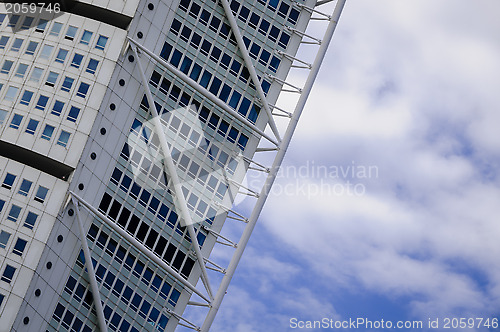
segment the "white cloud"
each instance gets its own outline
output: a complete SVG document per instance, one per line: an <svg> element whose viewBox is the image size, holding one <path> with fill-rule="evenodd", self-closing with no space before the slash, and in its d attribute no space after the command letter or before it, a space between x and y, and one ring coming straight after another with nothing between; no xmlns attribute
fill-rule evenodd
<svg viewBox="0 0 500 332"><path fill-rule="evenodd" d="M283 310L274 308L274 300L261 300L253 306L267 309L266 314L253 310L248 319L260 318L256 330L287 330L278 325L259 329L268 319L272 320L303 305L314 317L314 311L335 314L335 292L340 289L377 294L393 299L405 299L411 314L422 318L453 314L496 315L500 306L500 248L498 244L500 226L498 222L500 194L498 170L500 145L500 120L498 87L500 83L499 1L481 0L473 4L465 0L419 1L352 1L347 3L330 51L304 113L286 159L287 164L301 166L307 161L326 166L377 165L379 177L368 179L351 179L366 186L366 195L313 194L311 198L302 194L271 196L260 220L279 243L284 243L307 263L303 266L280 262L280 251L268 253L258 264L258 248L253 248L250 276L261 276L259 282L245 290L267 291L273 299L287 288L293 295L304 294L308 301L298 302L284 294ZM289 184L320 188L320 178L279 178L276 185L283 187ZM269 273L269 267L290 272L279 286L275 282L281 277ZM315 285L302 285L296 278L307 271ZM248 293L239 293L232 302L250 301ZM325 179L329 185L344 184L346 179Z"/></svg>

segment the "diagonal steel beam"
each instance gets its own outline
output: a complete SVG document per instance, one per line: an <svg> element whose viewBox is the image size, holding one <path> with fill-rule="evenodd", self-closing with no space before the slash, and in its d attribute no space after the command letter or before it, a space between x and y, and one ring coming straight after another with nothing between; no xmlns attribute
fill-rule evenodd
<svg viewBox="0 0 500 332"><path fill-rule="evenodd" d="M159 257L119 226L83 199L73 192L70 191L71 196L77 200L91 213L107 225L139 251L141 253L150 259L161 268L170 274L179 282L196 294L205 301L210 304L211 300L208 298L193 285L167 264Z"/></svg>
<svg viewBox="0 0 500 332"><path fill-rule="evenodd" d="M164 168L166 167L172 181L173 187L175 194L175 198L177 202L176 207L180 210L182 218L186 225L197 260L201 270L201 278L207 292L211 299L213 299L213 295L203 257L197 237L193 226L193 222L183 192L181 182L172 158L172 152L168 145L167 141L161 121L154 108L154 100L137 51L134 46L132 49L137 59L138 66L148 101L149 107L149 111L151 115L155 131L158 135L162 152L164 159Z"/></svg>
<svg viewBox="0 0 500 332"><path fill-rule="evenodd" d="M239 121L253 130L253 132L258 134L263 137L276 146L279 146L279 142L277 140L265 133L254 124L234 110L196 82L175 67L134 40L130 38L127 38L130 42L157 62L166 68L175 75L175 76L183 81L194 89L199 92L212 102L218 106L227 113L231 115Z"/></svg>
<svg viewBox="0 0 500 332"><path fill-rule="evenodd" d="M98 321L98 325L101 332L106 332L108 331L104 316L102 303L94 269L92 263L92 259L89 247L88 246L86 236L80 216L79 205L75 198L71 197L72 204L74 205L76 214L76 218L78 223L80 234L80 239L82 243L86 266L92 293L95 308Z"/></svg>
<svg viewBox="0 0 500 332"><path fill-rule="evenodd" d="M236 39L238 46L255 87L255 88L267 114L270 127L278 142L281 142L281 138L272 114L269 104L265 95L263 91L255 69L255 67L250 57L247 49L244 43L240 30L227 0L220 0L221 5L222 4L226 17L230 23L231 29Z"/></svg>

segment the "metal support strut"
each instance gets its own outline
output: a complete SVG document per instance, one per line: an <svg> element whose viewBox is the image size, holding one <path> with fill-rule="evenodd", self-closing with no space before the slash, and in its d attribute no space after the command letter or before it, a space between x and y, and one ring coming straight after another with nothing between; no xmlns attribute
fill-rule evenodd
<svg viewBox="0 0 500 332"><path fill-rule="evenodd" d="M320 46L311 70L298 101L281 143L281 147L278 151L275 158L269 175L265 183L240 240L219 287L206 318L201 328L201 332L207 332L212 324L233 276L255 226L277 174L298 123L300 117L324 58L346 0L338 0L332 18L328 25L323 42Z"/></svg>
<svg viewBox="0 0 500 332"><path fill-rule="evenodd" d="M75 208L76 216L79 228L80 233L80 237L82 244L85 260L86 267L89 278L89 282L91 287L92 295L97 316L98 324L99 328L101 332L106 332L108 331L104 316L102 304L100 296L99 287L97 283L95 272L92 263L92 259L91 255L90 250L87 243L86 236L80 216L79 205L73 196L71 196L71 200Z"/></svg>
<svg viewBox="0 0 500 332"><path fill-rule="evenodd" d="M159 257L119 226L114 222L110 220L106 216L73 192L70 191L71 196L75 199L97 218L99 219L108 226L120 236L129 243L142 254L144 255L168 273L180 283L190 290L195 293L208 303L211 303L210 299L208 298L193 285L167 264Z"/></svg>
<svg viewBox="0 0 500 332"><path fill-rule="evenodd" d="M273 117L268 103L262 88L261 83L258 78L255 68L250 57L239 28L235 19L233 15L228 0L219 0L223 7L225 15L229 22L233 33L237 42L239 49L252 80L254 84L256 90L266 112L268 117L268 122L275 137L280 142L281 140L276 124Z"/></svg>

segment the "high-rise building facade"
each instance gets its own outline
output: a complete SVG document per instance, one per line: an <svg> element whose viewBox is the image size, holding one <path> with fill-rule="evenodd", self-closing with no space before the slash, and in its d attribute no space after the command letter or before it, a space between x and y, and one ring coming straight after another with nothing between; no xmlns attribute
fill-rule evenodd
<svg viewBox="0 0 500 332"><path fill-rule="evenodd" d="M259 214L308 95L344 2L337 3L334 14L318 16L329 24L323 42L304 33L310 21L317 14L316 1L264 0L239 1L163 0L84 0L52 2L47 8L19 2L0 5L0 331L172 331L179 327L208 330ZM279 97L289 86L299 94L296 111L288 113L275 105ZM244 176L250 170L262 171L268 177L260 193L244 186ZM209 258L216 245L230 247L235 251L226 269ZM302 43L320 44L316 62L308 64L295 57ZM303 67L310 72L303 89L285 82L292 67ZM232 207L242 194L256 197L255 209L248 218ZM240 240L234 242L222 233L227 219L238 220L245 226ZM207 318L199 326L184 315L187 307L206 309ZM277 153L272 166L268 168L255 160L257 152ZM278 115L291 119L283 138L274 119ZM219 290L213 289L211 281L220 280Z"/></svg>

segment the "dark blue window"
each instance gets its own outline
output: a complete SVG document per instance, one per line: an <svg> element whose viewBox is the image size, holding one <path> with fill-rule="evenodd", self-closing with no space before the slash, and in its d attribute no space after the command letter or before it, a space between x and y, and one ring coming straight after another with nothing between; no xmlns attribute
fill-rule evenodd
<svg viewBox="0 0 500 332"><path fill-rule="evenodd" d="M288 21L293 24L296 24L299 16L300 12L293 8L292 8L290 12L290 14L288 18Z"/></svg>
<svg viewBox="0 0 500 332"><path fill-rule="evenodd" d="M222 52L218 47L214 46L211 53L210 57L212 61L218 62L219 59L222 53Z"/></svg>
<svg viewBox="0 0 500 332"><path fill-rule="evenodd" d="M77 92L77 96L84 98L85 98L87 94L90 87L90 85L86 83L81 82L79 88Z"/></svg>
<svg viewBox="0 0 500 332"><path fill-rule="evenodd" d="M220 94L219 97L222 101L226 102L229 97L230 91L231 93L231 88L226 84L224 84Z"/></svg>
<svg viewBox="0 0 500 332"><path fill-rule="evenodd" d="M43 111L45 108L49 99L47 96L41 95L40 96L36 105L35 108Z"/></svg>
<svg viewBox="0 0 500 332"><path fill-rule="evenodd" d="M135 294L132 300L132 305L135 306L136 309L138 309L140 304L142 300L142 298L139 294Z"/></svg>
<svg viewBox="0 0 500 332"><path fill-rule="evenodd" d="M168 60L169 57L172 50L172 46L168 43L166 42L164 45L160 54L160 56L166 60Z"/></svg>
<svg viewBox="0 0 500 332"><path fill-rule="evenodd" d="M222 81L216 77L215 76L210 87L209 91L215 95L217 95L221 85Z"/></svg>
<svg viewBox="0 0 500 332"><path fill-rule="evenodd" d="M213 16L211 21L210 24L210 28L216 32L217 32L218 29L221 23L221 20L215 16Z"/></svg>
<svg viewBox="0 0 500 332"><path fill-rule="evenodd" d="M271 10L275 10L277 8L279 1L280 0L270 0L269 5L268 3L268 8L273 9Z"/></svg>
<svg viewBox="0 0 500 332"><path fill-rule="evenodd" d="M235 142L238 135L238 132L233 126L230 130L228 137L228 140L233 143Z"/></svg>
<svg viewBox="0 0 500 332"><path fill-rule="evenodd" d="M265 35L266 35L268 30L269 30L270 26L270 24L267 20L263 19L259 27L259 32L260 32Z"/></svg>
<svg viewBox="0 0 500 332"><path fill-rule="evenodd" d="M252 110L251 108L250 113L248 117L248 120L255 123L255 122L257 119L260 111L260 107L256 106L258 105L253 105Z"/></svg>
<svg viewBox="0 0 500 332"><path fill-rule="evenodd" d="M276 41L279 35L280 31L277 27L273 25L271 29L269 34L269 38L274 41Z"/></svg>
<svg viewBox="0 0 500 332"><path fill-rule="evenodd" d="M204 72L200 81L200 85L204 87L205 88L207 87L212 76L208 71L204 71Z"/></svg>
<svg viewBox="0 0 500 332"><path fill-rule="evenodd" d="M251 104L250 100L248 98L244 97L243 98L242 102L238 110L238 112L244 116L248 113L249 108Z"/></svg>
<svg viewBox="0 0 500 332"><path fill-rule="evenodd" d="M180 68L180 69L183 73L188 74L189 71L192 63L192 60L187 57L185 57Z"/></svg>
<svg viewBox="0 0 500 332"><path fill-rule="evenodd" d="M201 66L195 63L194 63L192 71L191 70L190 78L196 81L197 81L200 75L202 68Z"/></svg>
<svg viewBox="0 0 500 332"><path fill-rule="evenodd" d="M197 49L201 41L201 36L195 32L194 32L191 39L191 45Z"/></svg>
<svg viewBox="0 0 500 332"><path fill-rule="evenodd" d="M290 39L290 36L288 34L284 33L282 33L279 41L279 45L283 47L284 48L286 48Z"/></svg>
<svg viewBox="0 0 500 332"><path fill-rule="evenodd" d="M231 57L228 54L224 53L224 55L222 57L221 62L221 66L227 69L227 68L229 65L231 61Z"/></svg>
<svg viewBox="0 0 500 332"><path fill-rule="evenodd" d="M280 59L275 56L273 56L270 63L270 69L275 72L278 68L280 63Z"/></svg>
<svg viewBox="0 0 500 332"><path fill-rule="evenodd" d="M248 141L248 137L246 135L242 134L241 133L239 140L238 139L238 144L243 151L244 149L245 148Z"/></svg>
<svg viewBox="0 0 500 332"><path fill-rule="evenodd" d="M230 106L235 109L236 109L237 105L238 105L239 101L241 98L241 94L239 92L235 91L234 91L229 102L229 106Z"/></svg>
<svg viewBox="0 0 500 332"><path fill-rule="evenodd" d="M175 49L171 59L170 62L173 66L178 67L178 66L180 62L181 56L182 58L182 53Z"/></svg>
<svg viewBox="0 0 500 332"><path fill-rule="evenodd" d="M200 21L206 25L207 24L210 17L210 13L204 9L203 9L200 17Z"/></svg>
<svg viewBox="0 0 500 332"><path fill-rule="evenodd" d="M181 22L174 18L174 19L171 26L170 31L171 31L177 35L179 31L181 26Z"/></svg>

